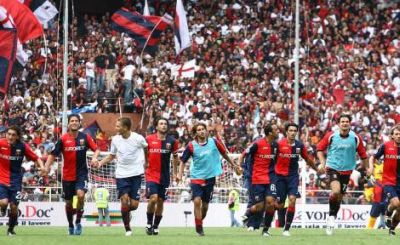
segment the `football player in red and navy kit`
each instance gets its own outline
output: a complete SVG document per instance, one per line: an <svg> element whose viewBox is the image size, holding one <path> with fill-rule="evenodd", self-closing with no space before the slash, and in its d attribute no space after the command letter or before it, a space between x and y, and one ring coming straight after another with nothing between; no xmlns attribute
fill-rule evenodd
<svg viewBox="0 0 400 245"><path fill-rule="evenodd" d="M179 145L178 140L167 134L169 126L166 118L158 118L155 122L156 133L147 136L146 140L148 144L148 166L145 166L146 190L147 196L149 200L147 208L147 220L146 233L149 235L158 235L159 231L158 227L162 217L164 199L166 200L167 189L170 183L170 163L171 153L173 156L173 179L176 179L177 167L179 163L179 158L177 153Z"/></svg>
<svg viewBox="0 0 400 245"><path fill-rule="evenodd" d="M276 189L274 182L274 162L276 151L276 143L275 141L278 136L279 131L277 125L273 124L265 125L264 131L265 137L257 140L247 149L247 152L250 156L249 165L249 169L251 176L250 199L254 205L249 208L243 218L243 223L247 222L249 218L257 213L265 211L265 216L263 232L262 231L263 236L270 236L269 229L274 216L275 207Z"/></svg>
<svg viewBox="0 0 400 245"><path fill-rule="evenodd" d="M277 201L279 209L284 207L287 195L289 198L289 202L286 213L286 221L283 234L285 236L290 236L289 230L294 217L295 211L296 198L301 197L298 191L299 181L299 157L301 156L313 169L317 171L314 160L308 153L306 148L302 142L296 140L297 133L299 128L297 124L293 123L288 123L285 128L286 137L277 142L277 148L275 166L276 183L275 181L277 192Z"/></svg>
<svg viewBox="0 0 400 245"><path fill-rule="evenodd" d="M400 125L397 125L391 129L391 138L393 139L381 145L375 155L371 156L369 160L370 166L376 161L374 160L379 160L383 155L384 159L383 172L383 177L382 181L384 194L388 200L389 204L385 214L386 223L389 228L389 235L395 235L394 231L400 220L399 218L400 212L400 203L399 199L400 193Z"/></svg>
<svg viewBox="0 0 400 245"><path fill-rule="evenodd" d="M62 176L63 193L66 204L66 214L69 225L68 235L80 235L82 232L81 219L84 209L84 197L87 190L88 178L88 170L86 160L86 152L90 149L95 152L92 158L92 164L96 164L98 163L97 159L99 151L95 142L90 135L80 132L79 133L80 123L80 116L76 114L68 115L68 132L61 136L61 137L57 142L54 149L49 156L46 162L46 169L49 169L50 165L54 162L55 157L62 153L63 157L63 172ZM76 213L75 227L74 228L73 219L74 212L72 203L74 194L78 199Z"/></svg>
<svg viewBox="0 0 400 245"><path fill-rule="evenodd" d="M21 167L24 157L36 162L37 167L38 165L43 172L45 170L43 163L39 157L35 154L29 146L21 141L20 140L22 132L17 126L10 126L6 132L6 138L0 139L0 216L5 217L8 204L10 204L9 221L9 227L7 231L7 235L12 236L16 235L14 231L14 228L17 223L18 213L18 205L21 198L21 194L23 173Z"/></svg>

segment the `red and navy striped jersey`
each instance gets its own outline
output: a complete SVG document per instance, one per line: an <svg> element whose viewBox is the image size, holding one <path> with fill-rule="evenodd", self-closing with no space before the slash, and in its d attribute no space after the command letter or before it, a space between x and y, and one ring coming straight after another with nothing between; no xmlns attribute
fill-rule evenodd
<svg viewBox="0 0 400 245"><path fill-rule="evenodd" d="M14 145L10 145L7 140L4 138L0 140L0 184L3 185L8 186L12 189L20 189L21 187L23 174L21 166L23 161L24 155L28 159L33 161L37 161L38 157L27 144L19 141Z"/></svg>
<svg viewBox="0 0 400 245"><path fill-rule="evenodd" d="M383 155L384 156L384 160L382 181L383 185L389 185L396 186L400 185L400 146L397 146L397 145L393 140L391 141L386 142L380 146L378 150L374 156L376 159L380 159Z"/></svg>
<svg viewBox="0 0 400 245"><path fill-rule="evenodd" d="M165 185L169 185L170 181L170 166L171 154L176 154L178 150L179 144L175 138L171 136L167 136L165 140L160 140L156 134L153 134L146 137L146 140L148 144L148 159L149 165L146 171L146 181L149 181Z"/></svg>
<svg viewBox="0 0 400 245"><path fill-rule="evenodd" d="M276 150L276 143L270 144L265 138L261 138L252 143L252 145L246 150L249 157L249 171L251 178L251 184L269 184L272 182L274 174L274 162Z"/></svg>
<svg viewBox="0 0 400 245"><path fill-rule="evenodd" d="M68 181L74 181L83 179L87 179L88 171L86 161L86 153L89 148L93 151L97 151L97 146L95 142L90 135L80 132L79 131L76 139L72 134L68 133L61 136L61 137L57 142L54 149L51 154L57 156L62 152L64 160L63 169L63 180Z"/></svg>
<svg viewBox="0 0 400 245"><path fill-rule="evenodd" d="M299 164L298 164L300 155L304 159L311 159L303 143L299 141L295 140L294 144L289 144L288 139L284 138L277 142L277 149L275 169L275 174L285 176L294 175L298 175Z"/></svg>

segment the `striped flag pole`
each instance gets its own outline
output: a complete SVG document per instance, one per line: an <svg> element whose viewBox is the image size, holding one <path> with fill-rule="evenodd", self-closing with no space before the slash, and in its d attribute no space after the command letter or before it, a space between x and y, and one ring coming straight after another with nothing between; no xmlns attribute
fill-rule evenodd
<svg viewBox="0 0 400 245"><path fill-rule="evenodd" d="M140 63L141 67L143 63L143 54L146 47L154 31L163 20L161 17L160 19L154 27L150 33L142 49L140 57L141 61L141 65Z"/></svg>

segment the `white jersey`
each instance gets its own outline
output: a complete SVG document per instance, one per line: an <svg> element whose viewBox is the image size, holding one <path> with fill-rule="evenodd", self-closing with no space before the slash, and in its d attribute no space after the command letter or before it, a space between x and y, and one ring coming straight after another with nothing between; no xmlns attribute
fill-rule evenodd
<svg viewBox="0 0 400 245"><path fill-rule="evenodd" d="M128 139L124 139L121 135L117 135L112 138L111 147L111 154L116 156L117 160L116 169L116 178L125 178L140 175L144 173L144 168L143 166L145 162L144 153L144 149L148 145L144 137L132 131Z"/></svg>

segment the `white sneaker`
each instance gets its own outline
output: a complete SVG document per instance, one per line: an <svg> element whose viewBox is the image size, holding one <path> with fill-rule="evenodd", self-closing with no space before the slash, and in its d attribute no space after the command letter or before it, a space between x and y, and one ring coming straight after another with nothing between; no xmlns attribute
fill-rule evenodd
<svg viewBox="0 0 400 245"><path fill-rule="evenodd" d="M334 221L335 223L335 217L333 216L329 216L327 219L327 221L326 234L330 236L331 235L333 234L333 230L335 225Z"/></svg>
<svg viewBox="0 0 400 245"><path fill-rule="evenodd" d="M125 236L132 236L132 231L126 231Z"/></svg>
<svg viewBox="0 0 400 245"><path fill-rule="evenodd" d="M282 234L283 236L290 237L291 235L289 231L288 230L284 230Z"/></svg>
<svg viewBox="0 0 400 245"><path fill-rule="evenodd" d="M255 230L254 227L251 226L247 228L247 231L251 232Z"/></svg>

